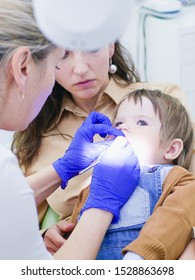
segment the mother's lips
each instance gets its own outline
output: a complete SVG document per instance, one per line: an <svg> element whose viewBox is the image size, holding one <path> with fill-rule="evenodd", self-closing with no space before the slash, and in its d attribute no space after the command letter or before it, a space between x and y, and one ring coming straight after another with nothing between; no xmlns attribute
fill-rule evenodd
<svg viewBox="0 0 195 280"><path fill-rule="evenodd" d="M89 80L85 80L77 82L75 85L84 84L95 81L92 79Z"/></svg>

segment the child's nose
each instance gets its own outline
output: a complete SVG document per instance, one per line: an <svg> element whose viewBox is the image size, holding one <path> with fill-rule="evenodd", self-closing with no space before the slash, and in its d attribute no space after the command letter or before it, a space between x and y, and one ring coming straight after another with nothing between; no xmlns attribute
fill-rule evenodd
<svg viewBox="0 0 195 280"><path fill-rule="evenodd" d="M121 122L122 123L118 123L116 127L117 129L122 130L128 130L128 129L125 123Z"/></svg>

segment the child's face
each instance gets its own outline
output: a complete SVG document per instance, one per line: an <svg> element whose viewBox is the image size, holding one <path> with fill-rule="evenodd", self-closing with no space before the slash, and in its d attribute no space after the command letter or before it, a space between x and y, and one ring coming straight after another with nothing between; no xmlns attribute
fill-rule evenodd
<svg viewBox="0 0 195 280"><path fill-rule="evenodd" d="M114 126L122 130L131 145L141 164L161 164L168 163L164 156L166 151L168 148L168 144L161 145L160 138L160 133L161 123L158 114L159 113L155 114L153 106L149 99L145 97L142 97L142 105L139 100L136 105L132 98L130 101L126 100L121 104L118 110L116 117L114 121Z"/></svg>

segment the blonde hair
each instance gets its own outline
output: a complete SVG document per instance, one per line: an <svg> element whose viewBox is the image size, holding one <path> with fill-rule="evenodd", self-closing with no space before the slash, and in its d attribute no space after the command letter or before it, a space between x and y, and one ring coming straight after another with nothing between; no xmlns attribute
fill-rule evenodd
<svg viewBox="0 0 195 280"><path fill-rule="evenodd" d="M0 67L3 68L11 58L14 52L18 47L23 46L27 46L31 51L33 57L36 62L45 58L50 52L56 48L50 41L45 38L37 26L33 13L32 7L31 0L0 0Z"/></svg>
<svg viewBox="0 0 195 280"><path fill-rule="evenodd" d="M153 105L154 111L157 115L158 113L161 123L161 129L160 134L161 142L166 141L172 140L178 138L183 141L183 149L181 153L178 158L174 160L173 164L181 166L188 169L189 167L193 149L193 129L191 120L187 111L178 99L168 94L165 94L158 90L151 90L141 89L132 92L127 95L122 99L118 105L118 108L124 100L128 100L134 99L135 104L139 101L142 105L142 98L143 96L149 99Z"/></svg>

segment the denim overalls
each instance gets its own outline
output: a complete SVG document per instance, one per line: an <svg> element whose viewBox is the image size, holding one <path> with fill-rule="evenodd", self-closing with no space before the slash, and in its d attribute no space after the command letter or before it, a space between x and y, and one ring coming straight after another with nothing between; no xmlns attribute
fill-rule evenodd
<svg viewBox="0 0 195 280"><path fill-rule="evenodd" d="M109 260L113 260L122 259L123 257L121 252L123 248L131 242L138 237L140 231L144 224L151 215L156 204L158 200L162 193L162 185L166 175L174 165L154 165L152 166L142 166L141 169L139 184L132 195L127 202L122 208L120 212L120 219L116 224L111 224L105 236L96 259L104 260L103 259Z"/></svg>

